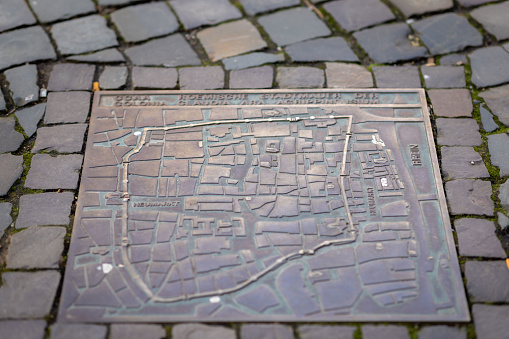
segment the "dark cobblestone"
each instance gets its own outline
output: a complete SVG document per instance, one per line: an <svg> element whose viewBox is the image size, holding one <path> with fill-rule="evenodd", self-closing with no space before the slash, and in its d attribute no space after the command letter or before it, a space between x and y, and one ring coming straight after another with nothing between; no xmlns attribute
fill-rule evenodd
<svg viewBox="0 0 509 339"><path fill-rule="evenodd" d="M472 115L473 108L471 96L468 90L464 89L437 89L435 90L430 90L427 92L431 100L431 101L435 115L445 117L471 117Z"/></svg>
<svg viewBox="0 0 509 339"><path fill-rule="evenodd" d="M509 175L509 158L507 155L507 151L509 148L509 136L505 133L492 135L487 136L488 140L488 145L492 164L500 168L500 176L505 176Z"/></svg>
<svg viewBox="0 0 509 339"><path fill-rule="evenodd" d="M236 339L235 330L222 326L211 326L200 324L180 324L172 327L172 339L200 339L204 338L217 339Z"/></svg>
<svg viewBox="0 0 509 339"><path fill-rule="evenodd" d="M64 92L60 93L49 93L46 109L46 113L44 117L44 124L65 123L82 123L86 121L90 105L90 92Z"/></svg>
<svg viewBox="0 0 509 339"><path fill-rule="evenodd" d="M47 227L33 226L13 235L8 249L7 264L7 269L23 269L46 268L58 268L62 252L64 248L64 238L67 230L63 227Z"/></svg>
<svg viewBox="0 0 509 339"><path fill-rule="evenodd" d="M60 153L77 153L81 152L83 145L84 135L87 128L87 124L74 124L70 125L66 125L47 127L42 127L37 130L37 138L34 146L32 149L32 153L36 153L43 150L46 151L56 151Z"/></svg>
<svg viewBox="0 0 509 339"><path fill-rule="evenodd" d="M76 61L95 63L112 63L125 62L125 58L118 50L114 48L104 50L86 55L77 55L68 57L67 60Z"/></svg>
<svg viewBox="0 0 509 339"><path fill-rule="evenodd" d="M496 88L492 88L484 92L479 93L479 96L483 98L490 109L498 118L501 122L507 126L509 126L509 85L504 85Z"/></svg>
<svg viewBox="0 0 509 339"><path fill-rule="evenodd" d="M36 189L76 189L78 184L79 174L83 159L83 155L63 155L55 157L47 154L37 154L33 156L31 166L25 181L25 187Z"/></svg>
<svg viewBox="0 0 509 339"><path fill-rule="evenodd" d="M264 88L271 88L273 83L274 77L274 69L270 66L264 66L260 67L239 70L235 70L230 72L230 88L235 89Z"/></svg>
<svg viewBox="0 0 509 339"><path fill-rule="evenodd" d="M158 325L130 324L114 324L110 326L110 330L109 339L137 339L141 338L148 339L161 339L166 337L166 332L163 327Z"/></svg>
<svg viewBox="0 0 509 339"><path fill-rule="evenodd" d="M372 68L374 74L376 82L378 88L421 88L421 83L417 67L413 66L398 66L388 67L376 66Z"/></svg>
<svg viewBox="0 0 509 339"><path fill-rule="evenodd" d="M9 90L16 106L23 106L31 102L39 100L39 88L37 85L37 67L34 65L25 65L16 68L10 69L5 72L6 79L9 84Z"/></svg>
<svg viewBox="0 0 509 339"><path fill-rule="evenodd" d="M205 25L211 25L230 20L240 18L242 15L240 11L227 0L172 0L170 3L182 23L186 29L190 29Z"/></svg>
<svg viewBox="0 0 509 339"><path fill-rule="evenodd" d="M218 66L210 66L208 67L195 67L183 68L179 69L179 78L180 88L184 90L188 90L217 89L224 88L224 80L225 76L224 72L222 68Z"/></svg>
<svg viewBox="0 0 509 339"><path fill-rule="evenodd" d="M334 63L326 63L326 67L327 87L332 88L366 88L373 87L373 78L370 72L362 66L354 64Z"/></svg>
<svg viewBox="0 0 509 339"><path fill-rule="evenodd" d="M361 1L357 0L345 0L341 1L334 1L326 3L323 7L328 12L332 15L332 16L346 31L351 32L377 24L386 22L395 19L394 15L388 7L379 0L365 0Z"/></svg>
<svg viewBox="0 0 509 339"><path fill-rule="evenodd" d="M389 325L365 325L361 327L363 339L391 338L392 339L410 339L410 335L409 335L407 327L403 326Z"/></svg>
<svg viewBox="0 0 509 339"><path fill-rule="evenodd" d="M478 87L484 87L498 85L509 81L509 53L501 47L497 46L495 47L489 47L476 50L469 55L471 63L472 73L472 82Z"/></svg>
<svg viewBox="0 0 509 339"><path fill-rule="evenodd" d="M470 13L473 18L477 21L481 23L486 30L491 34L495 36L499 40L503 40L509 38L509 22L507 19L507 14L509 11L509 2L504 2L499 4L490 5L478 8L474 10Z"/></svg>
<svg viewBox="0 0 509 339"><path fill-rule="evenodd" d="M241 339L257 339L261 338L268 339L293 339L293 333L292 329L288 326L275 324L276 325L260 325L249 324L241 326Z"/></svg>
<svg viewBox="0 0 509 339"><path fill-rule="evenodd" d="M408 17L412 16L416 14L420 14L437 11L449 9L453 6L453 0L433 0L429 1L413 0L389 0L397 7Z"/></svg>
<svg viewBox="0 0 509 339"><path fill-rule="evenodd" d="M239 0L247 14L252 15L269 11L281 8L288 7L300 4L300 0Z"/></svg>
<svg viewBox="0 0 509 339"><path fill-rule="evenodd" d="M48 86L48 90L53 91L82 90L91 90L95 70L95 66L83 64L59 64L54 66L49 79Z"/></svg>
<svg viewBox="0 0 509 339"><path fill-rule="evenodd" d="M331 326L309 325L303 325L298 327L299 337L302 339L320 339L324 338L345 339L353 339L357 327L351 326Z"/></svg>
<svg viewBox="0 0 509 339"><path fill-rule="evenodd" d="M41 225L68 225L70 220L69 215L71 211L71 205L74 199L74 195L68 191L63 193L45 193L28 195L24 195L20 197L19 215L16 221L15 225L17 229Z"/></svg>
<svg viewBox="0 0 509 339"><path fill-rule="evenodd" d="M437 131L437 141L438 145L451 146L479 146L483 142L479 131L479 126L475 120L471 119L455 119L439 118L436 119Z"/></svg>
<svg viewBox="0 0 509 339"><path fill-rule="evenodd" d="M96 11L94 3L90 0L38 0L29 2L33 10L40 22L46 23L69 18L79 15L91 13Z"/></svg>
<svg viewBox="0 0 509 339"><path fill-rule="evenodd" d="M276 81L280 88L319 88L323 87L324 83L324 77L323 70L317 68L311 67L278 67L277 72Z"/></svg>
<svg viewBox="0 0 509 339"><path fill-rule="evenodd" d="M495 2L491 0L458 0L458 1L462 6L467 7L476 6L482 4L484 4L490 2ZM499 0L494 0L497 1L501 1Z"/></svg>
<svg viewBox="0 0 509 339"><path fill-rule="evenodd" d="M107 326L101 325L77 324L60 323L56 323L50 326L51 335L50 333L50 339L67 339L71 338L76 339L106 339L107 331Z"/></svg>
<svg viewBox="0 0 509 339"><path fill-rule="evenodd" d="M463 66L438 66L428 67L424 66L421 69L425 83L427 88L460 88L466 86L465 75Z"/></svg>
<svg viewBox="0 0 509 339"><path fill-rule="evenodd" d="M440 65L454 65L458 66L459 65L463 65L468 63L467 57L465 55L459 54L449 54L451 55L447 55L440 58Z"/></svg>
<svg viewBox="0 0 509 339"><path fill-rule="evenodd" d="M0 32L10 29L25 25L31 25L36 23L36 20L26 3L18 0L3 0L0 4Z"/></svg>
<svg viewBox="0 0 509 339"><path fill-rule="evenodd" d="M0 144L0 153L16 151L24 140L23 135L15 130L15 120L13 116L4 118L0 117L0 140L3 140Z"/></svg>
<svg viewBox="0 0 509 339"><path fill-rule="evenodd" d="M306 41L294 44L286 47L285 50L293 61L358 61L358 57L353 52L343 38L339 37L333 37L329 38L323 38Z"/></svg>
<svg viewBox="0 0 509 339"><path fill-rule="evenodd" d="M465 328L461 328L442 325L440 326L427 326L421 329L418 333L418 339L467 339L467 332Z"/></svg>
<svg viewBox="0 0 509 339"><path fill-rule="evenodd" d="M505 261L496 261L486 262L468 261L465 265L465 273L467 281L467 286L468 292L473 302L509 302L509 271Z"/></svg>
<svg viewBox="0 0 509 339"><path fill-rule="evenodd" d="M442 172L445 180L458 179L486 178L491 176L486 168L481 156L471 147L441 147L442 163Z"/></svg>
<svg viewBox="0 0 509 339"><path fill-rule="evenodd" d="M128 73L128 69L124 66L106 66L101 75L99 79L99 84L102 89L118 89L126 84Z"/></svg>
<svg viewBox="0 0 509 339"><path fill-rule="evenodd" d="M495 233L496 228L494 222L489 220L469 218L465 218L461 219L455 220L454 224L458 238L459 250L460 255L464 256L473 257L506 258L505 251L504 251ZM489 215L488 207L484 212ZM476 203L474 195L472 202ZM473 211L469 214L478 214ZM476 212L482 212L478 208Z"/></svg>
<svg viewBox="0 0 509 339"><path fill-rule="evenodd" d="M507 320L507 315L509 312L509 305L498 306L492 305L486 305L474 304L472 310L475 327L475 331L478 339L501 339L509 333L509 323Z"/></svg>
<svg viewBox="0 0 509 339"><path fill-rule="evenodd" d="M0 333L7 338L39 339L43 339L45 335L45 331L46 323L44 320L10 320L6 321L0 321Z"/></svg>
<svg viewBox="0 0 509 339"><path fill-rule="evenodd" d="M12 209L12 204L7 202L3 202L5 203L0 203L0 238L3 236L5 229L11 225L13 220L12 219L11 214L10 216Z"/></svg>
<svg viewBox="0 0 509 339"><path fill-rule="evenodd" d="M168 89L175 88L177 84L178 78L178 71L174 68L165 68L143 67L133 67L132 72L132 76L133 88L137 89L146 88L155 88Z"/></svg>
<svg viewBox="0 0 509 339"><path fill-rule="evenodd" d="M226 70L236 70L241 69L258 66L268 63L272 63L284 61L284 54L275 54L259 52L252 53L228 58L223 59L222 62L224 65Z"/></svg>
<svg viewBox="0 0 509 339"><path fill-rule="evenodd" d="M15 156L11 154L0 154L0 173L3 173L0 177L0 197L6 194L17 179L20 177L23 170L23 156Z"/></svg>
<svg viewBox="0 0 509 339"><path fill-rule="evenodd" d="M499 190L499 194L498 196L500 200L502 208L503 207L508 213L509 211L509 180L508 180L500 186Z"/></svg>
<svg viewBox="0 0 509 339"><path fill-rule="evenodd" d="M494 216L494 204L491 199L492 191L491 183L487 181L476 180L472 179L460 179L446 182L445 187L451 215L460 215L465 214ZM465 219L467 223L475 219ZM468 237L472 233L466 233L464 237Z"/></svg>
<svg viewBox="0 0 509 339"><path fill-rule="evenodd" d="M494 120L493 115L483 106L485 105L481 105L479 110L480 112L481 120L483 129L487 132L492 132L498 129L499 127Z"/></svg>

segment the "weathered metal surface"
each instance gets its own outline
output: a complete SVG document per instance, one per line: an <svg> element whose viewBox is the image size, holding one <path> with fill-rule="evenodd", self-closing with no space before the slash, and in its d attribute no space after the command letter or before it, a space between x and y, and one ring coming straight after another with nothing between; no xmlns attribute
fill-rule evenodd
<svg viewBox="0 0 509 339"><path fill-rule="evenodd" d="M269 90L265 91L144 92L96 92L91 119L80 190L59 315L62 320L78 322L165 321L468 321L469 315L458 264L423 90Z"/></svg>

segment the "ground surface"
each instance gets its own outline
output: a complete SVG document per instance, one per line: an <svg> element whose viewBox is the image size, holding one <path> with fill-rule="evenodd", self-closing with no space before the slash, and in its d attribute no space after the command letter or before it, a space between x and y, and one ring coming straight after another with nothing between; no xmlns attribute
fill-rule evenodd
<svg viewBox="0 0 509 339"><path fill-rule="evenodd" d="M160 1L98 0L7 0L0 3L0 219L1 240L0 336L8 338L64 338L81 336L85 338L192 338L196 337L253 338L389 337L398 338L503 338L509 330L509 272L505 261L509 248L507 232L509 203L509 138L507 134L509 123L509 39L508 1L460 0L411 1L377 0L300 1L296 0L182 0ZM438 152L461 265L473 320L467 324L254 324L162 324L70 325L59 323L56 315L72 226L94 81L103 89L354 88L425 87L432 111Z"/></svg>

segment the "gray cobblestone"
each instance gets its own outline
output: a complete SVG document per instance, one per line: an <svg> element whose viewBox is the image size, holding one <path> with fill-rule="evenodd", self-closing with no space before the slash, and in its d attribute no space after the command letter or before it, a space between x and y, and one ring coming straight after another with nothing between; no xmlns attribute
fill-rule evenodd
<svg viewBox="0 0 509 339"><path fill-rule="evenodd" d="M179 324L172 327L172 339L200 339L204 338L213 339L236 339L235 330L222 326L210 326L202 324Z"/></svg>
<svg viewBox="0 0 509 339"><path fill-rule="evenodd" d="M90 92L56 92L49 94L46 109L46 113L44 117L44 124L65 123L82 123L86 121L90 105Z"/></svg>
<svg viewBox="0 0 509 339"><path fill-rule="evenodd" d="M90 0L33 0L29 2L33 10L40 22L46 23L69 18L79 15L91 13L96 11L94 3Z"/></svg>
<svg viewBox="0 0 509 339"><path fill-rule="evenodd" d="M36 153L42 150L49 151L56 151L60 153L77 153L81 152L83 145L84 135L87 128L87 124L74 124L70 125L64 125L48 127L42 127L37 130L37 136L35 144L32 149L32 153Z"/></svg>
<svg viewBox="0 0 509 339"><path fill-rule="evenodd" d="M491 183L487 181L476 180L472 179L459 179L446 182L445 186L446 188L447 199L449 203L449 210L452 215L459 215L463 214L480 215L494 216L494 204L491 199L492 191ZM471 234L466 232L465 236L469 236ZM472 219L465 219L467 223Z"/></svg>
<svg viewBox="0 0 509 339"><path fill-rule="evenodd" d="M91 90L95 70L95 66L83 64L58 64L54 66L49 79L48 86L48 90L53 91L82 90Z"/></svg>
<svg viewBox="0 0 509 339"><path fill-rule="evenodd" d="M503 40L509 38L509 22L507 19L507 14L509 11L509 3L505 2L498 4L490 5L478 8L472 11L470 14L476 21L480 22L483 26L489 33L493 35L499 40Z"/></svg>
<svg viewBox="0 0 509 339"><path fill-rule="evenodd" d="M500 176L505 176L509 175L509 158L507 155L507 151L509 148L509 136L503 132L502 134L498 134L492 135L487 136L488 140L488 146L491 158L492 164L500 168Z"/></svg>
<svg viewBox="0 0 509 339"><path fill-rule="evenodd" d="M114 63L125 62L125 58L118 50L114 48L104 50L86 55L76 55L68 57L67 56L67 60L94 63Z"/></svg>
<svg viewBox="0 0 509 339"><path fill-rule="evenodd" d="M390 67L376 66L372 68L374 74L376 82L378 88L421 88L421 83L417 67L413 66L394 66Z"/></svg>
<svg viewBox="0 0 509 339"><path fill-rule="evenodd" d="M487 132L492 132L498 129L499 127L494 120L493 115L483 106L485 105L481 105L479 110L480 112L481 120L483 129Z"/></svg>
<svg viewBox="0 0 509 339"><path fill-rule="evenodd" d="M465 265L465 273L467 281L467 286L468 292L473 302L509 302L509 271L505 261L496 261L486 262L468 261Z"/></svg>
<svg viewBox="0 0 509 339"><path fill-rule="evenodd" d="M310 325L303 325L298 327L299 337L302 339L320 339L324 338L345 339L353 339L357 327L351 326L332 326Z"/></svg>
<svg viewBox="0 0 509 339"><path fill-rule="evenodd" d="M495 233L496 228L494 222L489 220L469 218L464 218L462 219L455 220L454 224L458 238L459 252L461 256L476 257L503 258L507 257ZM474 204L476 202L468 192L466 192ZM471 215L478 211L482 213L478 208L477 211L472 211ZM485 213L494 215L486 209ZM480 205L484 202L480 201Z"/></svg>
<svg viewBox="0 0 509 339"><path fill-rule="evenodd" d="M463 66L435 66L431 67L423 66L421 69L425 83L427 88L460 88L466 86L465 75Z"/></svg>
<svg viewBox="0 0 509 339"><path fill-rule="evenodd" d="M453 6L453 0L433 0L429 1L413 0L389 0L396 6L408 17L412 16L416 14L422 14L437 11L449 9Z"/></svg>
<svg viewBox="0 0 509 339"><path fill-rule="evenodd" d="M12 204L7 202L3 202L5 203L0 203L0 238L3 236L5 229L11 225L13 220L12 219L11 214L12 208Z"/></svg>
<svg viewBox="0 0 509 339"><path fill-rule="evenodd" d="M435 90L430 90L427 92L431 100L431 101L435 115L445 117L471 117L472 115L473 108L471 96L469 91L465 89L437 89Z"/></svg>
<svg viewBox="0 0 509 339"><path fill-rule="evenodd" d="M500 185L498 198L499 197L502 208L504 208L508 213L509 211L509 180L507 180L501 185Z"/></svg>
<svg viewBox="0 0 509 339"><path fill-rule="evenodd" d="M492 47L489 47L476 50L469 55L471 63L472 73L472 82L478 87L484 87L498 85L509 81L509 54L506 50L499 46Z"/></svg>
<svg viewBox="0 0 509 339"><path fill-rule="evenodd" d="M46 323L44 320L9 320L7 321L0 321L0 332L4 338L8 338L37 339L43 339L45 335L45 331Z"/></svg>
<svg viewBox="0 0 509 339"><path fill-rule="evenodd" d="M15 120L13 116L2 118L0 116L0 140L3 140L0 144L0 153L16 151L24 140L23 135L15 130Z"/></svg>
<svg viewBox="0 0 509 339"><path fill-rule="evenodd" d="M410 335L409 335L407 327L403 326L389 325L365 325L361 327L363 338L364 339L391 338L392 339L410 339Z"/></svg>
<svg viewBox="0 0 509 339"><path fill-rule="evenodd" d="M217 89L224 88L224 80L225 76L224 72L222 68L218 66L210 66L206 67L197 67L179 68L179 78L180 88L184 90L189 89L199 90L208 89Z"/></svg>
<svg viewBox="0 0 509 339"><path fill-rule="evenodd" d="M102 89L118 89L123 86L125 86L127 81L128 71L127 67L123 66L106 66L101 75L99 79L99 84Z"/></svg>
<svg viewBox="0 0 509 339"><path fill-rule="evenodd" d="M261 338L266 339L293 339L293 331L289 326L276 324L264 325L246 324L241 327L241 339L259 339Z"/></svg>
<svg viewBox="0 0 509 339"><path fill-rule="evenodd" d="M23 156L17 156L7 153L9 154L0 154L0 197L6 194L17 179L20 177L23 170Z"/></svg>
<svg viewBox="0 0 509 339"><path fill-rule="evenodd" d="M373 87L373 78L370 72L362 66L354 64L334 63L326 63L326 67L327 87L332 88L366 88Z"/></svg>
<svg viewBox="0 0 509 339"><path fill-rule="evenodd" d="M421 329L418 334L418 339L467 339L467 332L465 328L461 328L442 325L438 326L427 326Z"/></svg>
<svg viewBox="0 0 509 339"><path fill-rule="evenodd" d="M222 62L224 65L226 70L236 70L241 69L258 66L268 63L274 63L284 61L285 59L283 54L275 54L260 52L253 53L227 58L223 59Z"/></svg>
<svg viewBox="0 0 509 339"><path fill-rule="evenodd" d="M437 134L437 141L438 145L451 146L479 146L483 142L479 130L479 126L474 119L436 118Z"/></svg>
<svg viewBox="0 0 509 339"><path fill-rule="evenodd" d="M262 67L251 68L239 70L235 70L230 72L230 88L235 89L264 88L271 88L273 83L274 75L274 69L270 66L260 66Z"/></svg>
<svg viewBox="0 0 509 339"><path fill-rule="evenodd" d="M442 171L445 180L458 179L487 178L490 177L489 173L480 155L471 147L441 147L442 163Z"/></svg>
<svg viewBox="0 0 509 339"><path fill-rule="evenodd" d="M37 154L33 156L30 169L25 180L25 187L36 189L76 189L78 184L79 174L83 159L83 155L63 155L55 157L48 154Z"/></svg>
<svg viewBox="0 0 509 339"><path fill-rule="evenodd" d="M6 79L9 84L9 90L16 106L23 106L31 102L39 100L39 88L37 84L37 69L36 65L25 65L16 68L10 69L5 72Z"/></svg>
<svg viewBox="0 0 509 339"><path fill-rule="evenodd" d="M490 109L498 118L501 122L507 126L509 126L509 85L506 85L498 87L492 88L484 92L480 92L479 96L483 98Z"/></svg>
<svg viewBox="0 0 509 339"><path fill-rule="evenodd" d="M332 37L330 38L321 38L297 43L286 47L285 50L293 61L358 61L358 57L353 52L343 38L339 37Z"/></svg>
<svg viewBox="0 0 509 339"><path fill-rule="evenodd" d="M174 68L166 68L144 67L133 67L132 72L132 76L133 88L137 89L144 88L153 88L168 89L175 88L177 84L178 78L178 71Z"/></svg>
<svg viewBox="0 0 509 339"><path fill-rule="evenodd" d="M71 211L71 206L74 199L74 195L68 191L63 193L44 193L28 195L24 195L20 197L19 215L15 223L17 229L41 225L68 225L70 220L69 215Z"/></svg>
<svg viewBox="0 0 509 339"><path fill-rule="evenodd" d="M243 14L227 0L174 0L170 2L176 13L186 30L205 25L212 25L229 20L240 18Z"/></svg>
<svg viewBox="0 0 509 339"><path fill-rule="evenodd" d="M474 304L472 310L475 327L475 331L478 339L499 339L505 337L509 331L509 323L507 320L507 316L509 313L509 305L501 305L499 306Z"/></svg>
<svg viewBox="0 0 509 339"><path fill-rule="evenodd" d="M256 15L256 14L270 11L281 8L288 7L300 4L300 0L239 0L247 14L252 15Z"/></svg>
<svg viewBox="0 0 509 339"><path fill-rule="evenodd" d="M483 4L490 2L494 2L491 0L458 0L459 3L463 6L468 7L475 6ZM494 0L497 1L501 1L499 0Z"/></svg>
<svg viewBox="0 0 509 339"><path fill-rule="evenodd" d="M50 339L70 339L68 338L77 339L106 339L107 331L107 326L100 325L78 324L58 323L58 322L50 326L51 335L50 333Z"/></svg>
<svg viewBox="0 0 509 339"><path fill-rule="evenodd" d="M502 231L505 232L508 230L509 226L509 217L500 212L497 213L498 223Z"/></svg>
<svg viewBox="0 0 509 339"><path fill-rule="evenodd" d="M324 9L332 15L332 16L346 31L351 32L367 27L382 23L395 19L395 16L389 8L379 0L343 0L329 2L324 5Z"/></svg>
<svg viewBox="0 0 509 339"><path fill-rule="evenodd" d="M319 88L323 87L324 83L324 77L323 70L317 68L311 67L307 67L303 66L301 67L278 67L277 72L276 81L280 88Z"/></svg>
<svg viewBox="0 0 509 339"><path fill-rule="evenodd" d="M454 66L463 65L468 63L467 57L465 55L461 54L450 54L440 58L440 65L450 65Z"/></svg>
<svg viewBox="0 0 509 339"><path fill-rule="evenodd" d="M31 25L36 23L36 20L26 3L22 1L16 0L3 0L0 4L0 32L10 29L25 25Z"/></svg>
<svg viewBox="0 0 509 339"><path fill-rule="evenodd" d="M109 339L137 339L141 338L148 339L159 339L166 338L166 333L163 327L158 325L132 324L114 324L110 326L110 332Z"/></svg>

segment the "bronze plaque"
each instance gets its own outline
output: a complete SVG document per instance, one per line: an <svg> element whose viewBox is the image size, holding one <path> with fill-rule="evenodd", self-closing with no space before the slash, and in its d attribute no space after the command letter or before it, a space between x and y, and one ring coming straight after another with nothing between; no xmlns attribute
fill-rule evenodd
<svg viewBox="0 0 509 339"><path fill-rule="evenodd" d="M286 321L464 321L470 320L446 205L424 91L420 89L364 90L307 90L96 92L94 100L77 208L60 307L60 320L75 322Z"/></svg>

